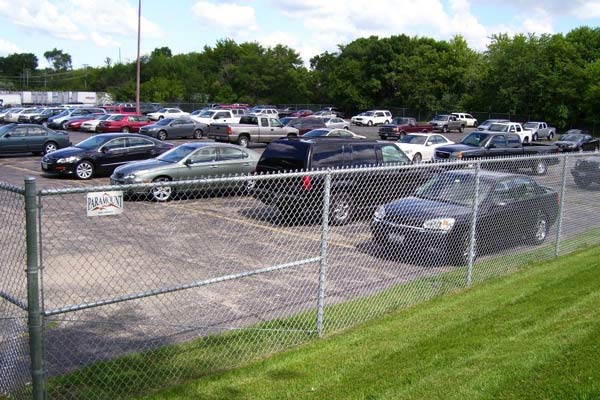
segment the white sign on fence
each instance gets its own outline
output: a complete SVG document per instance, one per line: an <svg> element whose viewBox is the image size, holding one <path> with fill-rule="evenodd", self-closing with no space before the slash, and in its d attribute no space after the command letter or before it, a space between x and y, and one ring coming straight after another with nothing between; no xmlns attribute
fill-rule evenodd
<svg viewBox="0 0 600 400"><path fill-rule="evenodd" d="M106 192L96 192L87 194L87 217L95 216L114 215L121 214L123 211L123 191L108 191Z"/></svg>

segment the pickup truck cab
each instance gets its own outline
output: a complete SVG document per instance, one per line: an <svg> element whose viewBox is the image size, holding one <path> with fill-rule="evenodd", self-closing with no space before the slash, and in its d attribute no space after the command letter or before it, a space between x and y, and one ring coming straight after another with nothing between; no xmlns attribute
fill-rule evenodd
<svg viewBox="0 0 600 400"><path fill-rule="evenodd" d="M432 120L427 123L432 125L432 129L441 131L446 133L452 130L458 130L461 134L466 126L466 122L460 120L454 115L436 115Z"/></svg>
<svg viewBox="0 0 600 400"><path fill-rule="evenodd" d="M211 109L203 112L197 115L191 115L190 118L199 123L202 123L210 126L211 124L216 123L221 123L225 124L238 123L240 120L240 116L238 116L231 110L215 109Z"/></svg>
<svg viewBox="0 0 600 400"><path fill-rule="evenodd" d="M505 123L495 123L490 126L486 132L498 133L498 132L514 134L518 135L522 143L532 143L532 133L529 129L524 129L520 123L510 122Z"/></svg>
<svg viewBox="0 0 600 400"><path fill-rule="evenodd" d="M532 140L535 141L539 138L545 138L551 141L556 134L556 128L548 126L547 122L541 122L531 121L524 124L523 128L532 131Z"/></svg>
<svg viewBox="0 0 600 400"><path fill-rule="evenodd" d="M250 142L257 143L269 143L274 140L291 136L298 136L299 131L296 128L285 126L277 119L264 116L259 116L249 115L240 118L240 123L236 124L228 124L216 123L209 126L208 139L213 139L218 142L223 141L223 142L236 143L242 147L247 147Z"/></svg>
<svg viewBox="0 0 600 400"><path fill-rule="evenodd" d="M432 132L433 128L431 124L418 124L414 118L406 117L396 117L388 124L384 125L379 128L379 135L382 140L390 139L397 140L403 138L406 134L413 133L425 133Z"/></svg>
<svg viewBox="0 0 600 400"><path fill-rule="evenodd" d="M542 155L556 153L560 151L558 147L551 145L530 144L526 146L522 144L519 136L515 133L502 133L486 131L475 131L465 137L460 143L446 146L442 146L436 149L434 156L434 161L461 160L531 155ZM553 165L558 164L559 158L553 158L545 159L540 158L534 159L525 158L521 161L508 161L505 165L508 169L525 168L530 168L538 175L544 175L547 171L548 165Z"/></svg>
<svg viewBox="0 0 600 400"><path fill-rule="evenodd" d="M455 112L451 114L455 116L456 116L458 120L464 121L466 125L466 127L476 127L478 123L477 119L472 116L471 114L460 112Z"/></svg>

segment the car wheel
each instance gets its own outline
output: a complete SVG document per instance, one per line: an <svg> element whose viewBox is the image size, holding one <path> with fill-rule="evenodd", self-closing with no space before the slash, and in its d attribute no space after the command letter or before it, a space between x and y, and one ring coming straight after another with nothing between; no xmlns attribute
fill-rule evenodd
<svg viewBox="0 0 600 400"><path fill-rule="evenodd" d="M92 178L94 174L94 166L90 161L84 160L79 162L76 166L75 171L76 176L80 179L85 180Z"/></svg>
<svg viewBox="0 0 600 400"><path fill-rule="evenodd" d="M461 125L458 130L460 132L458 133L463 133L464 129L464 127L465 126Z"/></svg>
<svg viewBox="0 0 600 400"><path fill-rule="evenodd" d="M448 133L449 129L448 131L448 126L446 125L442 127L442 132L444 133Z"/></svg>
<svg viewBox="0 0 600 400"><path fill-rule="evenodd" d="M460 240L456 242L456 245L448 249L447 248L448 254L454 264L459 265L468 265L470 256L471 248L471 236L469 230L462 235ZM477 257L477 241L476 239L474 244L473 242L473 252L474 254L473 259L473 263Z"/></svg>
<svg viewBox="0 0 600 400"><path fill-rule="evenodd" d="M388 120L385 120L384 123L386 125L390 123Z"/></svg>
<svg viewBox="0 0 600 400"><path fill-rule="evenodd" d="M548 135L547 139L548 137L548 140L552 141L554 136L554 133L552 132Z"/></svg>
<svg viewBox="0 0 600 400"><path fill-rule="evenodd" d="M49 142L44 145L44 149L43 154L47 154L57 150L58 149L58 145L54 142Z"/></svg>
<svg viewBox="0 0 600 400"><path fill-rule="evenodd" d="M348 130L349 130L349 127L348 126L344 126L343 129Z"/></svg>
<svg viewBox="0 0 600 400"><path fill-rule="evenodd" d="M402 131L400 132L399 133L399 139L403 139L406 135L406 132Z"/></svg>
<svg viewBox="0 0 600 400"><path fill-rule="evenodd" d="M541 212L539 212L534 228L532 236L530 240L531 244L538 245L542 244L546 239L548 234L549 226L546 216Z"/></svg>
<svg viewBox="0 0 600 400"><path fill-rule="evenodd" d="M537 175L545 175L547 172L547 165L545 161L543 160L538 160L535 164L533 168L533 172Z"/></svg>
<svg viewBox="0 0 600 400"><path fill-rule="evenodd" d="M367 122L367 126L372 127L373 125L373 121L370 120Z"/></svg>
<svg viewBox="0 0 600 400"><path fill-rule="evenodd" d="M153 199L158 202L165 202L172 198L174 191L173 187L169 186L154 186L151 190L151 194ZM153 180L153 183L164 182L170 182L171 180L166 177L158 177Z"/></svg>
<svg viewBox="0 0 600 400"><path fill-rule="evenodd" d="M343 225L348 223L352 219L353 213L353 205L349 195L343 192L335 193L331 196L329 214L330 216L329 220L331 225Z"/></svg>
<svg viewBox="0 0 600 400"><path fill-rule="evenodd" d="M158 139L162 141L166 140L168 136L166 131L162 130L158 132L157 137Z"/></svg>
<svg viewBox="0 0 600 400"><path fill-rule="evenodd" d="M470 126L475 127L478 125L478 121L476 120L474 120L472 125Z"/></svg>
<svg viewBox="0 0 600 400"><path fill-rule="evenodd" d="M532 136L532 142L534 142L538 140L537 134L535 132Z"/></svg>
<svg viewBox="0 0 600 400"><path fill-rule="evenodd" d="M61 129L63 130L67 130L67 123L66 121L61 124Z"/></svg>
<svg viewBox="0 0 600 400"><path fill-rule="evenodd" d="M240 136L237 141L238 145L245 148L248 147L249 141L248 137L246 136Z"/></svg>
<svg viewBox="0 0 600 400"><path fill-rule="evenodd" d="M124 133L129 133L130 131L129 127L123 127L121 131Z"/></svg>
<svg viewBox="0 0 600 400"><path fill-rule="evenodd" d="M158 117L158 120L160 120L164 119L164 115L163 117L162 115Z"/></svg>
<svg viewBox="0 0 600 400"><path fill-rule="evenodd" d="M202 129L195 129L193 137L196 139L201 139L204 135Z"/></svg>
<svg viewBox="0 0 600 400"><path fill-rule="evenodd" d="M416 153L413 157L413 163L420 163L422 161L422 157L420 153Z"/></svg>
<svg viewBox="0 0 600 400"><path fill-rule="evenodd" d="M584 189L590 186L591 182L589 180L583 179L580 177L575 177L574 180L576 184L579 188L584 188Z"/></svg>
<svg viewBox="0 0 600 400"><path fill-rule="evenodd" d="M529 142L529 138L527 137L526 136L523 140L523 144L528 144Z"/></svg>

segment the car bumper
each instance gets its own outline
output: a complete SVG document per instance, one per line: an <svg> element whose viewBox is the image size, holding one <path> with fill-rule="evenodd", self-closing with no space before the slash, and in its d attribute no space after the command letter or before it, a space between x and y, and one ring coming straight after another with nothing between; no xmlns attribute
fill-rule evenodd
<svg viewBox="0 0 600 400"><path fill-rule="evenodd" d="M449 247L452 242L450 232L438 232L424 229L418 227L406 226L385 221L373 221L370 228L374 240L382 245L393 246L398 246L398 251L409 253L414 252L424 253L435 256L445 256L451 251L458 251Z"/></svg>
<svg viewBox="0 0 600 400"><path fill-rule="evenodd" d="M75 173L76 164L72 163L67 164L63 163L59 164L54 161L50 161L46 162L42 161L41 166L42 171L49 174L60 175L74 175Z"/></svg>

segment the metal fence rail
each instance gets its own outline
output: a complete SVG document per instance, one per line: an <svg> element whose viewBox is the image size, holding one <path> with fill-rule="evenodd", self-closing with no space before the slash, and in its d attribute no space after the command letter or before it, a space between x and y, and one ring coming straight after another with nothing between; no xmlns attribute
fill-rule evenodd
<svg viewBox="0 0 600 400"><path fill-rule="evenodd" d="M18 398L45 394L52 398L118 398L136 394L140 387L148 390L225 368L364 322L394 308L404 307L514 270L522 265L600 243L600 215L599 211L600 153L508 158L467 162L368 167L132 185L40 190L27 220L37 222L39 253L28 261L39 260L40 309L35 312L35 295L26 291L24 191L0 185L0 219L20 222L13 231L2 228L15 247L0 251L4 268L13 278L0 285L0 308L11 311L10 324L0 325L0 358L17 352L21 359L11 361L11 375L1 375L0 389ZM87 217L87 194L122 191L126 199L119 214ZM37 360L35 345L15 340L27 332L26 313L18 307L29 307L29 330L31 339L32 313L43 319L42 353ZM172 188L170 201L153 201L153 190ZM44 374L31 390L26 384L41 364ZM93 371L95 386L90 389L88 371ZM33 365L25 359L31 345ZM117 382L125 374L131 382Z"/></svg>

